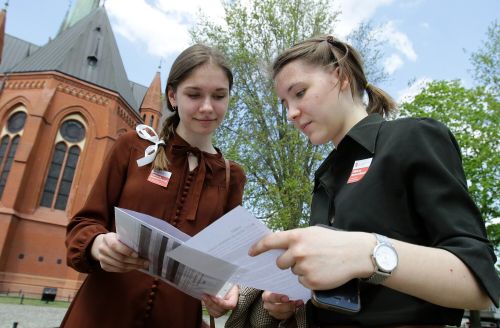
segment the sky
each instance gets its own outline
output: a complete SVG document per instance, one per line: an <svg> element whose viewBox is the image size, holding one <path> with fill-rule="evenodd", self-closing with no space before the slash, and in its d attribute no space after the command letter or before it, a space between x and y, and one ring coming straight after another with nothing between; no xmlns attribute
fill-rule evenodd
<svg viewBox="0 0 500 328"><path fill-rule="evenodd" d="M338 37L343 38L362 22L370 21L377 29L379 40L384 43L382 66L389 75L389 79L379 85L391 94L396 100L410 99L426 81L460 79L466 87L475 85L471 75L470 55L478 49L486 39L487 28L496 20L500 22L500 0L332 0L332 7L342 12L334 27ZM216 22L222 22L223 10L219 0L104 0L105 4L129 80L149 86L156 72L160 69L163 87L172 62L179 53L190 44L188 29L196 23L199 9ZM49 39L55 37L68 9L76 0L9 0L7 10L6 33L38 45L44 45Z"/></svg>

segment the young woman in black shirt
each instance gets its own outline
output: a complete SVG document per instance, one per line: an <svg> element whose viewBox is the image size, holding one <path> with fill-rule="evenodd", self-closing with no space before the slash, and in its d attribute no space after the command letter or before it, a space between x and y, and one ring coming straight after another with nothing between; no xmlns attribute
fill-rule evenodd
<svg viewBox="0 0 500 328"><path fill-rule="evenodd" d="M331 36L323 36L300 42L284 52L274 61L273 72L277 94L288 113L288 118L315 144L333 143L335 148L316 172L311 215L311 225L320 224L334 226L338 231L317 226L274 233L264 238L251 248L250 255L254 256L271 249L286 249L276 262L281 269L290 268L304 286L313 290L333 289L357 277L361 280L361 311L351 315L317 308L309 302L307 306L309 322L321 327L336 325L459 325L465 309L486 309L493 302L497 307L500 294L500 280L494 266L496 259L479 212L468 193L459 147L450 131L442 124L431 119L408 118L387 121L383 118L396 108L395 102L382 90L368 83L357 51L347 44ZM290 301L286 296L265 292L262 297L264 308L276 319L286 319L292 316L300 302ZM362 102L366 92L368 105Z"/></svg>

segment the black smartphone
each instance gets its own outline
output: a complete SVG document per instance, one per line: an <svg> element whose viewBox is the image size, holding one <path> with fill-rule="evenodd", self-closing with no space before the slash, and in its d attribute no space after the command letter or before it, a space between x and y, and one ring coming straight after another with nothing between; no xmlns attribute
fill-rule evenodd
<svg viewBox="0 0 500 328"><path fill-rule="evenodd" d="M319 308L345 313L358 313L361 309L359 283L359 279L352 279L345 284L336 288L328 290L313 290L311 300L314 305ZM317 224L317 226L334 230L342 230L335 227L321 224Z"/></svg>
<svg viewBox="0 0 500 328"><path fill-rule="evenodd" d="M352 280L343 285L333 289L327 290L313 290L311 300L314 305L319 308L340 312L345 313L358 313L361 309L359 286L359 279L352 279Z"/></svg>

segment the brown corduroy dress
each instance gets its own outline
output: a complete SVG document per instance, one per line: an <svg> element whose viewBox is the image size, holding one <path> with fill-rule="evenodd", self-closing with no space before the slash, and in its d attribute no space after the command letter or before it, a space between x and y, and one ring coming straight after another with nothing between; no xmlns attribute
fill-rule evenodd
<svg viewBox="0 0 500 328"><path fill-rule="evenodd" d="M165 220L190 235L194 235L227 212L242 203L243 190L246 179L242 168L234 162L230 162L230 171L229 188L226 187L226 165L220 151L216 154L209 154L192 147L185 140L175 135L167 144L166 149L170 164L169 170L172 174L167 187L161 187L147 180L152 168L150 164L139 168L135 160L144 156L144 151L151 143L138 137L135 131L124 134L116 141L96 180L93 188L84 206L71 220L67 229L67 260L69 265L78 271L89 274L72 303L60 327L188 327L199 328L202 323L201 302L179 291L160 280L136 270L126 273L113 273L102 270L99 263L90 258L90 248L94 239L98 234L115 231L114 212L115 206L147 214ZM189 152L198 156L198 167L190 172L187 158Z"/></svg>

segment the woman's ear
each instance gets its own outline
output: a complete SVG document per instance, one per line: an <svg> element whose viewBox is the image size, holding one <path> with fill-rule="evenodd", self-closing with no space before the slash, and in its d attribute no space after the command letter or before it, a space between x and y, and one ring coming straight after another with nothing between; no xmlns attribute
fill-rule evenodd
<svg viewBox="0 0 500 328"><path fill-rule="evenodd" d="M343 90L350 89L350 85L349 81L347 77L344 77L342 81L341 82L340 86L340 90Z"/></svg>
<svg viewBox="0 0 500 328"><path fill-rule="evenodd" d="M340 76L340 68L337 66L328 69L328 73L330 74L331 80L334 87L339 86L339 91L345 90L346 87L349 87L349 82L347 78L345 76L343 77Z"/></svg>
<svg viewBox="0 0 500 328"><path fill-rule="evenodd" d="M333 65L328 65L326 69L328 73L329 74L330 74L332 78L338 79L339 78L340 70L339 66Z"/></svg>
<svg viewBox="0 0 500 328"><path fill-rule="evenodd" d="M174 91L172 87L168 87L167 90L167 96L169 101L171 105L171 106L176 107L177 105L176 100L176 96Z"/></svg>
<svg viewBox="0 0 500 328"><path fill-rule="evenodd" d="M337 82L339 85L339 90L342 91L349 90L350 88L350 81L348 76L346 75L348 74L341 74L340 70L342 69L338 66L336 66L333 73L337 80L336 84Z"/></svg>

